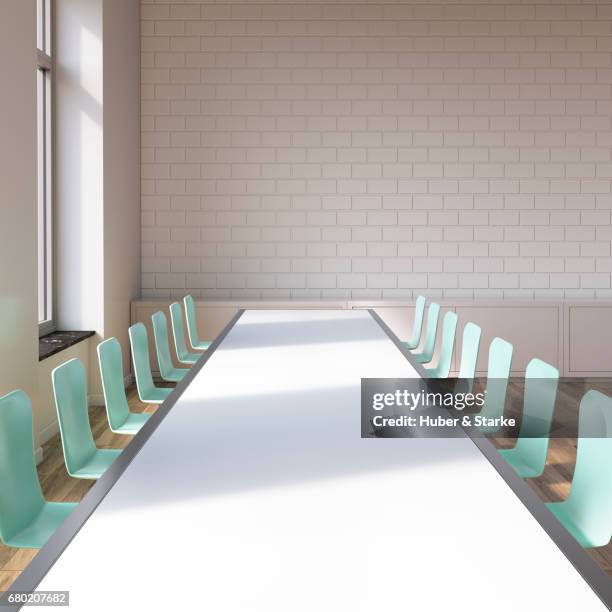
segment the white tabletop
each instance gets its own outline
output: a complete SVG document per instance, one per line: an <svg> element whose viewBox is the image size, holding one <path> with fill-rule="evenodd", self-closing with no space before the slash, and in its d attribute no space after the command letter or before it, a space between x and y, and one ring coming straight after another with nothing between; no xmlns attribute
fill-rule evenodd
<svg viewBox="0 0 612 612"><path fill-rule="evenodd" d="M360 439L360 378L365 377L412 377L418 374L367 311L252 311L245 312L40 584L39 590L70 590L71 610L209 610L213 612L418 611L465 610L605 610L603 605L470 439Z"/></svg>

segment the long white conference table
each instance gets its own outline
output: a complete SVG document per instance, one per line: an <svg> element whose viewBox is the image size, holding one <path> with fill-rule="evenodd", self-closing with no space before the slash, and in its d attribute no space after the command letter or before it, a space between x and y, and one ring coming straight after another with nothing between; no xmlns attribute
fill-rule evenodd
<svg viewBox="0 0 612 612"><path fill-rule="evenodd" d="M602 611L608 609L471 439L361 439L360 434L360 378L365 377L412 377L420 375L369 311L281 310L249 310L236 317L205 362L198 365L126 451L24 573L20 587L42 574L38 590L69 590L70 609L87 612L117 610L193 610L261 612L365 611L518 610Z"/></svg>

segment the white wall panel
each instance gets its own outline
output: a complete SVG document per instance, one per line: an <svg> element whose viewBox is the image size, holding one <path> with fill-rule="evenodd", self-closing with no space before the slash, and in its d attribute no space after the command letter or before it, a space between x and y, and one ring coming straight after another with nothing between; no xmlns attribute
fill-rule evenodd
<svg viewBox="0 0 612 612"><path fill-rule="evenodd" d="M568 374L574 376L612 376L612 307L593 304L576 304L567 306L566 311L567 322L566 335L566 349L568 368Z"/></svg>
<svg viewBox="0 0 612 612"><path fill-rule="evenodd" d="M463 328L469 320L480 325L483 331L478 366L478 373L486 374L489 344L498 335L514 345L512 375L523 375L526 366L532 358L540 358L559 368L561 376L612 376L612 304L599 302L558 303L481 301L477 302L440 300L441 310L435 354L437 359L441 338L442 322L445 311L454 310L459 317L453 362L453 372L458 371ZM411 335L414 310L413 302L384 301L301 301L208 301L198 300L196 304L200 337L211 342L241 308L332 308L336 309L351 308L365 309L372 308L401 340L405 340ZM157 309L168 313L169 300L148 301L132 302L132 322L142 321L150 328L150 317ZM153 357L153 368L157 368Z"/></svg>

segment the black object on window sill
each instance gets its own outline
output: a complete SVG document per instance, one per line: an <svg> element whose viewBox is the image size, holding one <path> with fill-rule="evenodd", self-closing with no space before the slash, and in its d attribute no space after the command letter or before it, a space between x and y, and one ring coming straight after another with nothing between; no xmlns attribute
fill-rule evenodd
<svg viewBox="0 0 612 612"><path fill-rule="evenodd" d="M39 362L94 335L95 331L57 331L45 335L39 338Z"/></svg>

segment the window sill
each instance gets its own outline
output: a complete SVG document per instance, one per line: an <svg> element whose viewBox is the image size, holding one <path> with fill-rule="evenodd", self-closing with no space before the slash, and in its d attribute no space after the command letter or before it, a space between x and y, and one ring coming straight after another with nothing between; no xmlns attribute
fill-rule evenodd
<svg viewBox="0 0 612 612"><path fill-rule="evenodd" d="M45 335L39 338L39 362L68 348L94 335L95 331L57 331Z"/></svg>

